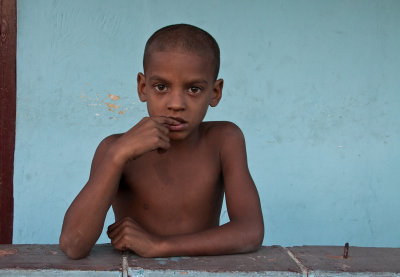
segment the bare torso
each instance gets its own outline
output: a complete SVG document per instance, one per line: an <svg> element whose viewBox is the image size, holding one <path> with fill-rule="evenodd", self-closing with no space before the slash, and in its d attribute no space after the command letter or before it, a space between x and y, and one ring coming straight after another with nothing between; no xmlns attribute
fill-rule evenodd
<svg viewBox="0 0 400 277"><path fill-rule="evenodd" d="M214 122L206 122L201 124L199 128L198 137L182 147L171 147L167 152L160 154L155 150L127 163L123 171L119 188L113 206L116 221L126 217L131 217L149 232L158 235L174 235L198 232L218 226L223 196L223 186L218 139L215 139L215 133L218 123Z"/></svg>

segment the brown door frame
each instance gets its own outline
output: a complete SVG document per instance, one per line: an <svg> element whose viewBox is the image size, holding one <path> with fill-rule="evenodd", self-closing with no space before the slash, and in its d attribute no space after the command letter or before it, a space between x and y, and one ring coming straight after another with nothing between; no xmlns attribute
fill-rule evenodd
<svg viewBox="0 0 400 277"><path fill-rule="evenodd" d="M15 145L16 100L16 65L17 13L16 0L0 0L0 244L11 244L13 233L13 218L14 210L13 187L14 155Z"/></svg>

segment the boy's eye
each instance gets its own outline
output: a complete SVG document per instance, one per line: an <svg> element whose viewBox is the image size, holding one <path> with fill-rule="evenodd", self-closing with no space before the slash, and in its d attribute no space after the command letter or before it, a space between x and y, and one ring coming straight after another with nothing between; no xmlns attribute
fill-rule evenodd
<svg viewBox="0 0 400 277"><path fill-rule="evenodd" d="M190 87L189 90L190 93L197 94L201 92L202 90L201 88L194 86L192 87Z"/></svg>
<svg viewBox="0 0 400 277"><path fill-rule="evenodd" d="M167 86L163 84L157 84L155 85L154 86L154 87L157 91L162 92L166 91L167 90Z"/></svg>

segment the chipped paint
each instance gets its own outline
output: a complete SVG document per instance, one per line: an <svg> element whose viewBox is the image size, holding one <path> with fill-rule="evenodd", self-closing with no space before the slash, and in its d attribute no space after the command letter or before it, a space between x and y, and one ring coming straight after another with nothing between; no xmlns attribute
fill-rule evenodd
<svg viewBox="0 0 400 277"><path fill-rule="evenodd" d="M155 258L156 261L158 261L158 263L162 265L166 265L169 262L179 262L181 260L185 259L189 259L189 257L169 257L167 258Z"/></svg>
<svg viewBox="0 0 400 277"><path fill-rule="evenodd" d="M97 117L101 115L100 111L103 111L105 105L107 111L111 112L116 113L119 115L123 115L124 114L130 109L126 108L122 108L121 104L116 103L122 98L120 96L115 94L109 93L107 93L107 96L99 97L99 93L94 96L87 95L84 91L82 91L80 97L85 104L89 107L96 110L94 111L97 111L93 114ZM114 117L109 117L109 119L117 119Z"/></svg>
<svg viewBox="0 0 400 277"><path fill-rule="evenodd" d="M109 108L118 109L120 108L120 105L117 105L109 103L106 102L106 104Z"/></svg>
<svg viewBox="0 0 400 277"><path fill-rule="evenodd" d="M108 94L108 96L111 100L116 101L120 99L120 97L116 95L110 94Z"/></svg>
<svg viewBox="0 0 400 277"><path fill-rule="evenodd" d="M13 255L19 252L18 251L18 250L14 248L10 248L6 249L0 249L0 257L3 257L9 255Z"/></svg>

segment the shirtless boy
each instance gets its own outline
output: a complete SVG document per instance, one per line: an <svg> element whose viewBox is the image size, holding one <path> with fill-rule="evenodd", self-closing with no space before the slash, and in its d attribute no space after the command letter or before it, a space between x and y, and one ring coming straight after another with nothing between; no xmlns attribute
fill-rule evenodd
<svg viewBox="0 0 400 277"><path fill-rule="evenodd" d="M258 193L248 169L244 137L240 129L231 122L202 122L209 106L215 107L222 97L223 79L217 79L219 68L219 49L215 40L205 31L191 25L179 24L165 27L154 33L146 44L143 63L144 73L138 73L137 80L138 95L141 101L146 102L149 116L144 118L126 133L112 135L106 138L99 144L93 159L89 180L73 202L66 213L60 238L60 247L70 258L77 259L87 256L101 234L107 212L112 205L116 222L108 227L107 233L115 249L130 250L143 257L154 257L192 255L214 255L240 253L258 250L262 242L264 233L263 220ZM220 227L219 221L224 192L230 221Z"/></svg>

